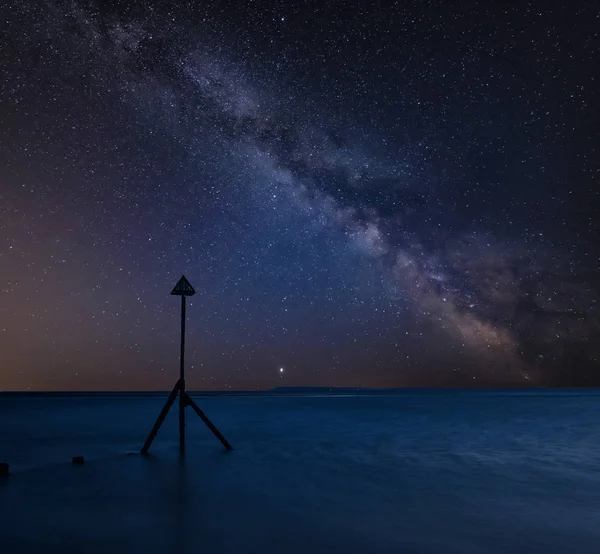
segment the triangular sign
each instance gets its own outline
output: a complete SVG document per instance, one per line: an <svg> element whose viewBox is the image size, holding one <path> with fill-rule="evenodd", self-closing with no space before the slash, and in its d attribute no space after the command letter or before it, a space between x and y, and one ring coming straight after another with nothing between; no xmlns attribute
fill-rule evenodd
<svg viewBox="0 0 600 554"><path fill-rule="evenodd" d="M171 295L191 296L195 294L195 290L183 274L173 290L171 291Z"/></svg>

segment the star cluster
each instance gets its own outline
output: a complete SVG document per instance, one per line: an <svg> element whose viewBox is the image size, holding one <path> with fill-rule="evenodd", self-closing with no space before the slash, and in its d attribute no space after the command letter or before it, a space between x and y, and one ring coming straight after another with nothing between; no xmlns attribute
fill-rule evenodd
<svg viewBox="0 0 600 554"><path fill-rule="evenodd" d="M600 212L596 120L597 12L585 1L558 7L531 2L519 5L470 2L457 7L444 2L350 3L273 2L125 3L112 6L86 1L15 2L1 9L5 32L0 41L0 322L0 389L165 389L171 386L177 361L177 303L167 294L183 272L199 292L189 304L189 387L251 389L285 385L400 386L421 385L587 385L600 383L597 367L600 346L597 217Z"/></svg>

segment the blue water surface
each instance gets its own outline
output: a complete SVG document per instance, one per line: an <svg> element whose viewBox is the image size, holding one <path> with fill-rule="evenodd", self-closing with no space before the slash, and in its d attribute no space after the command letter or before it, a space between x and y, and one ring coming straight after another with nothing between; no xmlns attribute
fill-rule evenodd
<svg viewBox="0 0 600 554"><path fill-rule="evenodd" d="M172 409L147 458L131 453L138 452L166 398L154 396L0 396L0 460L11 463L11 476L0 483L0 553L54 553L186 552L233 553L307 552L384 553L600 553L600 393L593 391L414 391L384 395L299 395L194 397L235 448L228 453L189 407L187 411L187 452L183 462L178 458L177 413ZM86 456L85 466L71 466L71 456Z"/></svg>

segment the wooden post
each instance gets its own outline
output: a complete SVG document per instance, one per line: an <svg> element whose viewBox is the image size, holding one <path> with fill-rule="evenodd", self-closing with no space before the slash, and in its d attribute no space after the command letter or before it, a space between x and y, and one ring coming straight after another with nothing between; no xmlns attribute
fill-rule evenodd
<svg viewBox="0 0 600 554"><path fill-rule="evenodd" d="M181 295L181 330L180 353L180 384L179 407L179 433L180 453L183 455L185 451L185 390L184 365L185 339L186 298L186 295Z"/></svg>

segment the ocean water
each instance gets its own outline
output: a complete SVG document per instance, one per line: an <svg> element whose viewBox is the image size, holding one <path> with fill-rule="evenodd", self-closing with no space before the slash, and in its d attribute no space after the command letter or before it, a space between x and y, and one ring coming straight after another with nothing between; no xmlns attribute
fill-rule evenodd
<svg viewBox="0 0 600 554"><path fill-rule="evenodd" d="M228 453L189 407L187 413L188 449L184 461L178 458L176 409L166 420L147 458L137 453L167 397L105 396L33 397L0 395L0 461L11 463L11 476L0 481L0 553L235 553L480 553L600 553L600 393L592 391L410 391L396 394L360 395L194 397L200 406L232 444L235 450ZM85 466L71 466L71 457L85 455Z"/></svg>

